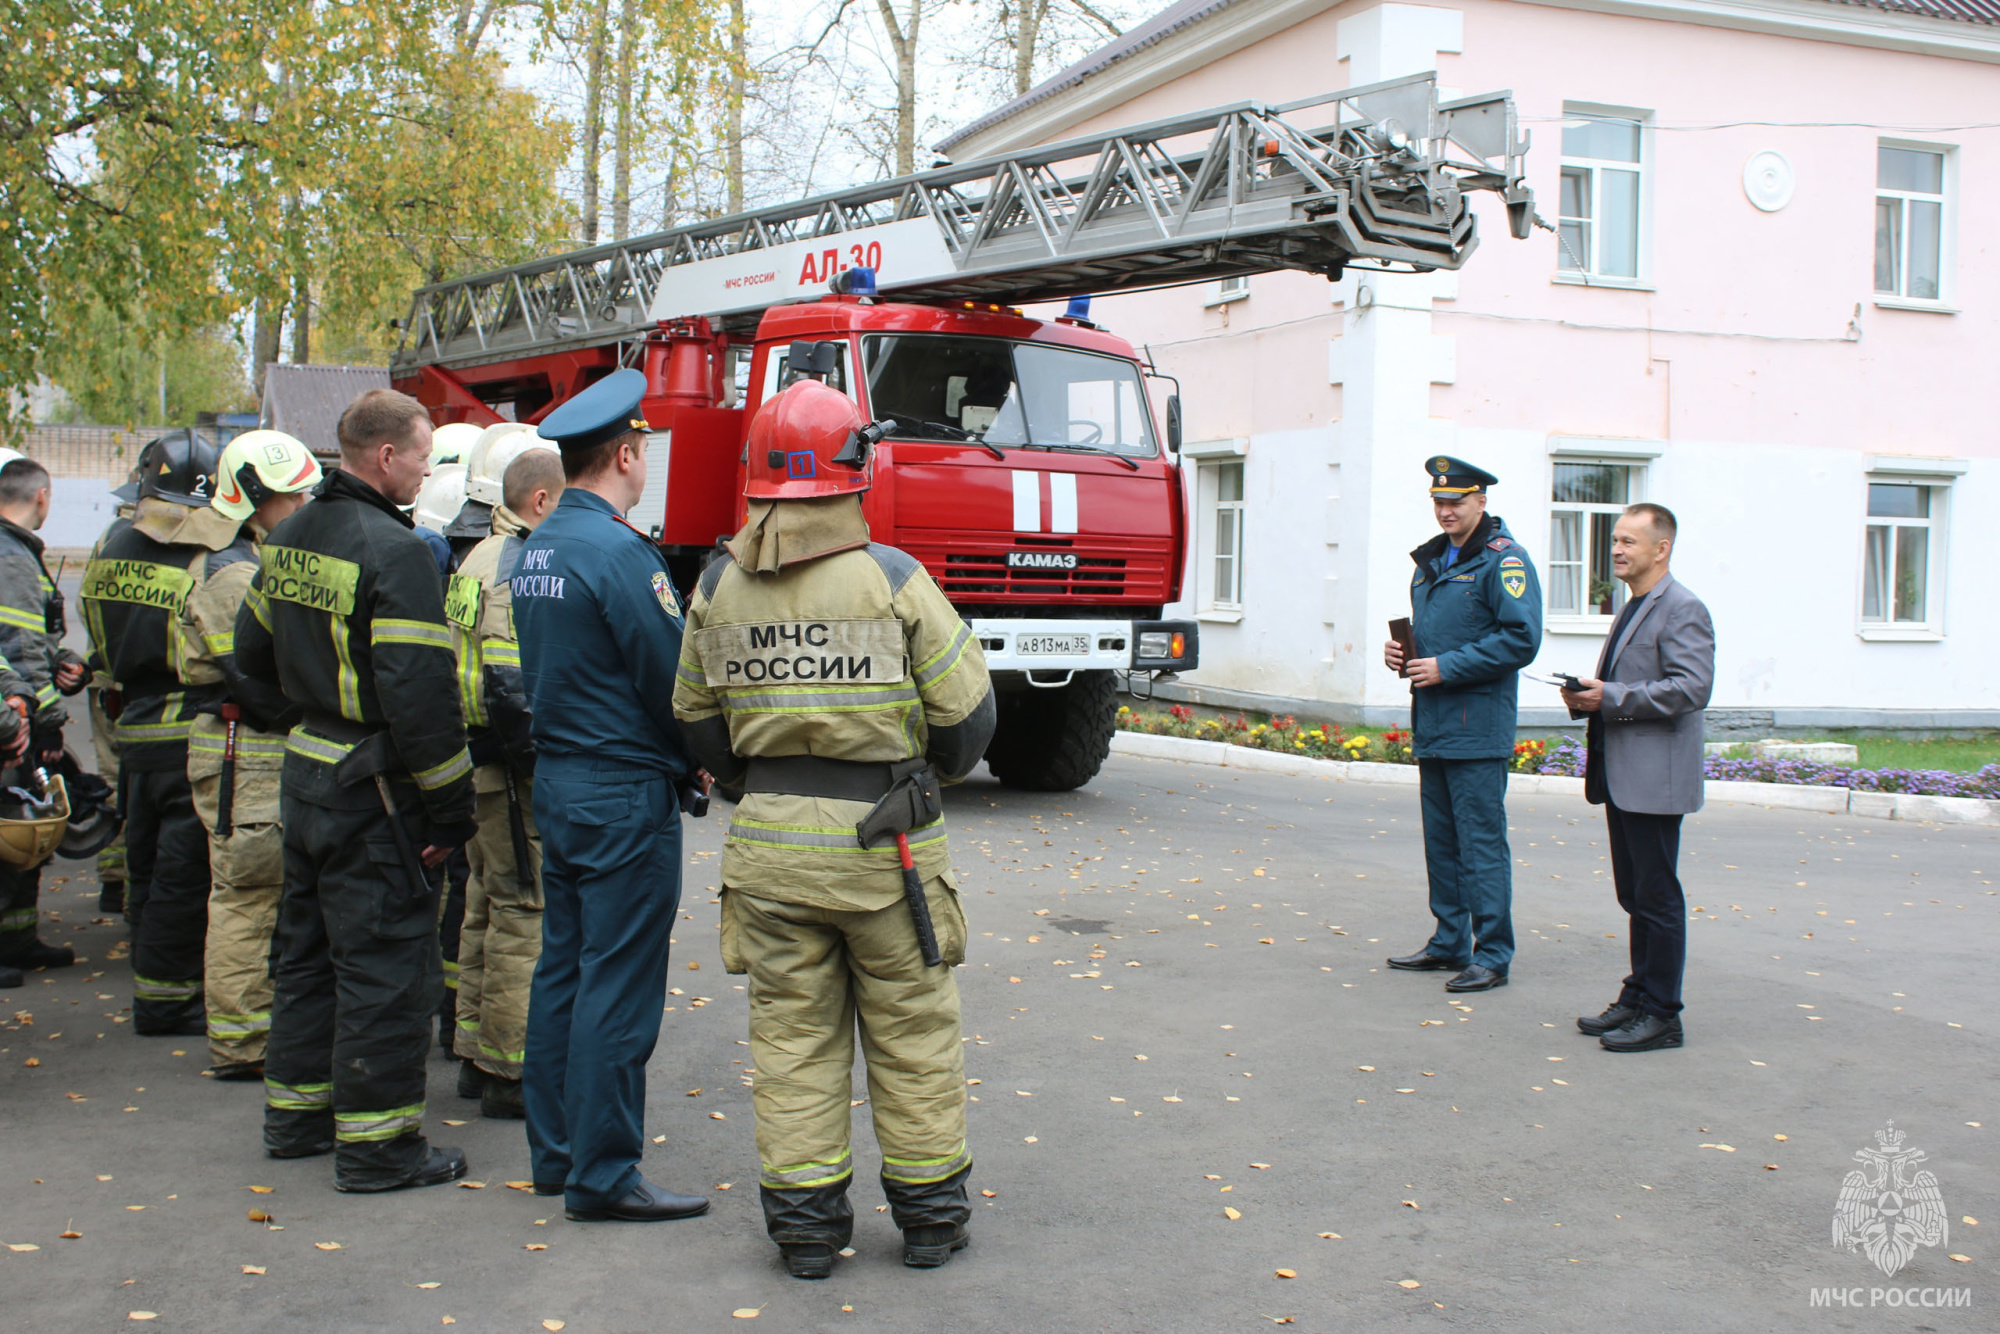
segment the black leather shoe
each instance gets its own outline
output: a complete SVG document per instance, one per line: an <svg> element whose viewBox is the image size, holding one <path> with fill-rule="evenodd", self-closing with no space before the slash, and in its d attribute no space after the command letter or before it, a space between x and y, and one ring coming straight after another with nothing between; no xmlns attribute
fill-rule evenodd
<svg viewBox="0 0 2000 1334"><path fill-rule="evenodd" d="M506 1079L488 1074L480 1098L482 1117L489 1119L525 1119L525 1111L521 1081Z"/></svg>
<svg viewBox="0 0 2000 1334"><path fill-rule="evenodd" d="M463 1152L456 1148L443 1148L431 1146L423 1163L402 1177L342 1180L337 1173L335 1185L337 1190L350 1193L376 1193L409 1188L418 1188L444 1184L461 1179L467 1175L469 1165Z"/></svg>
<svg viewBox="0 0 2000 1334"><path fill-rule="evenodd" d="M823 1279L831 1276L836 1252L831 1245L824 1243L799 1243L795 1244L781 1244L780 1249L788 1271L792 1277L802 1279Z"/></svg>
<svg viewBox="0 0 2000 1334"><path fill-rule="evenodd" d="M677 1194L657 1186L642 1178L636 1188L626 1196L606 1206L595 1208L566 1208L566 1217L573 1221L620 1221L643 1222L679 1220L698 1216L708 1212L711 1203L707 1197Z"/></svg>
<svg viewBox="0 0 2000 1334"><path fill-rule="evenodd" d="M1508 985L1508 972L1473 964L1445 983L1445 989L1449 992L1458 993L1488 990Z"/></svg>
<svg viewBox="0 0 2000 1334"><path fill-rule="evenodd" d="M121 881L101 882L98 908L99 912L114 915L122 915L125 909L126 897L125 883Z"/></svg>
<svg viewBox="0 0 2000 1334"><path fill-rule="evenodd" d="M563 1195L566 1187L562 1181L555 1182L532 1182L532 1193L537 1196L549 1197Z"/></svg>
<svg viewBox="0 0 2000 1334"><path fill-rule="evenodd" d="M1579 1016L1575 1021L1578 1029L1586 1035L1600 1036L1622 1026L1642 1013L1641 1008L1614 1002L1599 1015L1594 1017Z"/></svg>
<svg viewBox="0 0 2000 1334"><path fill-rule="evenodd" d="M1387 965L1395 969L1415 971L1427 971L1464 968L1464 963L1443 958L1423 951L1406 956L1394 957L1386 959Z"/></svg>
<svg viewBox="0 0 2000 1334"><path fill-rule="evenodd" d="M1664 1017L1642 1012L1622 1026L1600 1036L1600 1045L1610 1052L1636 1052L1667 1048L1678 1048L1684 1046L1684 1034L1679 1017Z"/></svg>
<svg viewBox="0 0 2000 1334"><path fill-rule="evenodd" d="M24 974L16 968L0 966L0 990L9 990L21 987L25 982Z"/></svg>
<svg viewBox="0 0 2000 1334"><path fill-rule="evenodd" d="M468 1099L477 1099L481 1097L488 1076L471 1060L462 1058L457 1076L456 1091L458 1097Z"/></svg>
<svg viewBox="0 0 2000 1334"><path fill-rule="evenodd" d="M936 1224L919 1226L904 1229L904 1264L909 1267L928 1268L939 1267L949 1262L953 1253L969 1245L969 1234L965 1226L960 1224Z"/></svg>
<svg viewBox="0 0 2000 1334"><path fill-rule="evenodd" d="M67 947L51 945L37 938L31 940L24 946L0 958L0 964L25 972L41 968L58 968L72 966L75 961L74 951Z"/></svg>

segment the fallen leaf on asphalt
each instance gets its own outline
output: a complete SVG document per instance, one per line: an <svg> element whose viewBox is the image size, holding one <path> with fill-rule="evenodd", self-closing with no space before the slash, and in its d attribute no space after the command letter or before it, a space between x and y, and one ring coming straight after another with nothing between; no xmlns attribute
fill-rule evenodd
<svg viewBox="0 0 2000 1334"><path fill-rule="evenodd" d="M1978 1220L1970 1216L1962 1216L1961 1222L1967 1225L1974 1226L1978 1226Z"/></svg>
<svg viewBox="0 0 2000 1334"><path fill-rule="evenodd" d="M685 1095L691 1098L701 1096L704 1090L700 1088L696 1088L687 1091Z"/></svg>
<svg viewBox="0 0 2000 1334"><path fill-rule="evenodd" d="M982 1189L980 1193L984 1198L997 1198L997 1192L989 1189Z"/></svg>
<svg viewBox="0 0 2000 1334"><path fill-rule="evenodd" d="M440 1287L441 1283L437 1281L427 1281L410 1285L421 1290L433 1290Z"/></svg>
<svg viewBox="0 0 2000 1334"><path fill-rule="evenodd" d="M1419 1288L1422 1285L1417 1281L1412 1279L1398 1280L1398 1286L1412 1290Z"/></svg>
<svg viewBox="0 0 2000 1334"><path fill-rule="evenodd" d="M1736 1152L1735 1147L1726 1144L1714 1143L1705 1143L1698 1146L1701 1148L1714 1149L1725 1152L1732 1153Z"/></svg>
<svg viewBox="0 0 2000 1334"><path fill-rule="evenodd" d="M1329 1232L1322 1232L1317 1234L1320 1239L1343 1239L1340 1234Z"/></svg>
<svg viewBox="0 0 2000 1334"><path fill-rule="evenodd" d="M19 1252L31 1252L40 1250L39 1245L30 1243L8 1243L7 1247L10 1251Z"/></svg>
<svg viewBox="0 0 2000 1334"><path fill-rule="evenodd" d="M107 1182L113 1180L112 1175L97 1175L96 1180L100 1182Z"/></svg>
<svg viewBox="0 0 2000 1334"><path fill-rule="evenodd" d="M1034 911L1033 915L1040 916L1048 916L1050 910L1044 909L1038 909Z"/></svg>
<svg viewBox="0 0 2000 1334"><path fill-rule="evenodd" d="M159 1318L156 1312L140 1310L128 1311L128 1320L139 1321L150 1321Z"/></svg>
<svg viewBox="0 0 2000 1334"><path fill-rule="evenodd" d="M445 1325L449 1325L457 1323L455 1317L448 1314L441 1317L441 1323Z"/></svg>
<svg viewBox="0 0 2000 1334"><path fill-rule="evenodd" d="M1776 1134L1772 1137L1777 1141L1784 1142L1788 1140L1788 1136L1784 1134Z"/></svg>
<svg viewBox="0 0 2000 1334"><path fill-rule="evenodd" d="M1275 944L1274 938L1260 938L1257 943L1269 945Z"/></svg>
<svg viewBox="0 0 2000 1334"><path fill-rule="evenodd" d="M1780 1169L1779 1165L1773 1164L1764 1164L1764 1170L1776 1171Z"/></svg>
<svg viewBox="0 0 2000 1334"><path fill-rule="evenodd" d="M461 1188L477 1190L485 1188L486 1183L482 1181L463 1180L458 1183Z"/></svg>
<svg viewBox="0 0 2000 1334"><path fill-rule="evenodd" d="M1415 1210L1420 1210L1421 1206L1415 1200L1403 1200L1402 1204Z"/></svg>
<svg viewBox="0 0 2000 1334"><path fill-rule="evenodd" d="M460 1127L466 1125L467 1121L461 1120L443 1119L441 1124L454 1127Z"/></svg>
<svg viewBox="0 0 2000 1334"><path fill-rule="evenodd" d="M267 1186L253 1185L246 1188L252 1192L260 1194L268 1194L273 1193L275 1188ZM109 1180L109 1177L100 1177L99 1180Z"/></svg>
<svg viewBox="0 0 2000 1334"><path fill-rule="evenodd" d="M1297 1277L1296 1271L1285 1268L1275 1269L1275 1277L1282 1279L1292 1279Z"/></svg>
<svg viewBox="0 0 2000 1334"><path fill-rule="evenodd" d="M1290 1316L1276 1317L1265 1315L1261 1317L1279 1325L1287 1325L1295 1323L1295 1318Z"/></svg>
<svg viewBox="0 0 2000 1334"><path fill-rule="evenodd" d="M248 1221L259 1223L270 1222L272 1216L264 1211L256 1209L247 1210Z"/></svg>
<svg viewBox="0 0 2000 1334"><path fill-rule="evenodd" d="M1134 1059L1138 1061L1145 1061L1149 1059L1148 1056L1141 1054L1135 1054Z"/></svg>
<svg viewBox="0 0 2000 1334"><path fill-rule="evenodd" d="M759 1317L761 1308L739 1308L731 1312L733 1318L742 1319L754 1319Z"/></svg>
<svg viewBox="0 0 2000 1334"><path fill-rule="evenodd" d="M1954 1261L1964 1263L1970 1263L1970 1257L1964 1255L1953 1253L1948 1257Z"/></svg>
<svg viewBox="0 0 2000 1334"><path fill-rule="evenodd" d="M709 1119L722 1120L726 1119L725 1114L718 1112L712 1112L708 1114Z"/></svg>
<svg viewBox="0 0 2000 1334"><path fill-rule="evenodd" d="M141 1205L125 1206L127 1211L144 1211L148 1206Z"/></svg>
<svg viewBox="0 0 2000 1334"><path fill-rule="evenodd" d="M333 1251L345 1248L341 1243L329 1242L314 1242L315 1248L324 1251Z"/></svg>
<svg viewBox="0 0 2000 1334"><path fill-rule="evenodd" d="M653 1137L652 1142L658 1144L666 1142L666 1135L660 1135Z"/></svg>
<svg viewBox="0 0 2000 1334"><path fill-rule="evenodd" d="M562 1330L567 1326L565 1321L553 1319L546 1319L541 1322L543 1329L553 1332Z"/></svg>
<svg viewBox="0 0 2000 1334"><path fill-rule="evenodd" d="M1240 1220L1242 1216L1241 1212L1232 1207L1226 1207L1223 1210L1225 1217L1232 1221Z"/></svg>
<svg viewBox="0 0 2000 1334"><path fill-rule="evenodd" d="M1369 1072L1374 1072L1376 1067L1369 1065L1363 1065L1355 1067L1358 1071Z"/></svg>
<svg viewBox="0 0 2000 1334"><path fill-rule="evenodd" d="M1267 1163L1257 1162L1252 1162L1248 1165L1254 1169L1261 1170L1265 1170L1269 1169L1271 1165Z"/></svg>
<svg viewBox="0 0 2000 1334"><path fill-rule="evenodd" d="M24 1066L32 1068L41 1066L40 1058L30 1057L23 1062Z"/></svg>
<svg viewBox="0 0 2000 1334"><path fill-rule="evenodd" d="M266 1267L246 1264L241 1266L241 1273L248 1275L261 1276L266 1274Z"/></svg>
<svg viewBox="0 0 2000 1334"><path fill-rule="evenodd" d="M59 1238L64 1239L80 1239L83 1235L78 1231L74 1230L72 1226L59 1234Z"/></svg>
<svg viewBox="0 0 2000 1334"><path fill-rule="evenodd" d="M528 1181L509 1181L504 1183L507 1188L522 1191L532 1191L532 1182Z"/></svg>
<svg viewBox="0 0 2000 1334"><path fill-rule="evenodd" d="M529 1243L523 1245L523 1250L534 1251L544 1251L548 1249L548 1245L541 1243Z"/></svg>
<svg viewBox="0 0 2000 1334"><path fill-rule="evenodd" d="M698 961L690 961L687 966L688 971L692 971L699 970L700 965L699 965Z"/></svg>

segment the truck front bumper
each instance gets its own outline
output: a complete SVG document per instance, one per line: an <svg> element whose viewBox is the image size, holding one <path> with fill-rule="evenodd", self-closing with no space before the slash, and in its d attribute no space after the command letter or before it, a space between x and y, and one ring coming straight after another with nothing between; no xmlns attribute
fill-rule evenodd
<svg viewBox="0 0 2000 1334"><path fill-rule="evenodd" d="M974 619L969 625L984 651L990 672L1067 673L1089 670L1110 670L1153 673L1177 673L1195 669L1199 658L1198 625L1189 621L1106 621L1062 619Z"/></svg>

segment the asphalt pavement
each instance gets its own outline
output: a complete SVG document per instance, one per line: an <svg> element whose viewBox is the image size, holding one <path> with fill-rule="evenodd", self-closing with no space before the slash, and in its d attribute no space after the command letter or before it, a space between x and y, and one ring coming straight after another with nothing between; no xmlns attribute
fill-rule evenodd
<svg viewBox="0 0 2000 1334"><path fill-rule="evenodd" d="M665 1185L714 1194L707 1219L649 1226L575 1224L531 1193L521 1123L485 1121L453 1092L453 1065L433 1061L428 1133L469 1153L472 1184L370 1198L336 1194L328 1159L274 1162L260 1152L261 1088L206 1080L200 1041L134 1036L123 925L98 918L90 869L61 862L45 871L45 937L74 945L85 961L0 997L0 1331L258 1331L819 1331L1216 1331L1444 1328L1519 1330L1994 1329L2000 1293L1985 1232L2000 1229L1994 956L2000 953L2000 832L1717 805L1688 821L1682 862L1691 914L1685 1049L1614 1056L1572 1026L1614 998L1626 951L1597 812L1566 796L1512 801L1518 952L1510 987L1459 999L1433 974L1392 973L1382 958L1420 948L1428 932L1416 791L1120 757L1084 792L1043 797L973 780L947 796L973 947L962 971L973 1153L973 1245L941 1271L906 1271L878 1189L863 1085L856 1086L856 1253L818 1284L787 1278L761 1229L741 983L720 971L713 902L723 819L690 822L687 890L650 1089L647 1172ZM1951 1232L1890 1279L1829 1239L1842 1178L1891 1119L1937 1177ZM1866 1307L1917 1293L1969 1294L1969 1307Z"/></svg>

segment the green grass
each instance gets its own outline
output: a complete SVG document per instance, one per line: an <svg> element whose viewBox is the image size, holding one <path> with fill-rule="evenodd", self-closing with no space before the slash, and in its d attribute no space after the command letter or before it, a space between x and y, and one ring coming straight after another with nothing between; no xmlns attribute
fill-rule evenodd
<svg viewBox="0 0 2000 1334"><path fill-rule="evenodd" d="M1988 764L2000 762L2000 733L1989 732L1974 736L1919 739L1862 735L1850 732L1831 732L1813 739L1848 742L1858 747L1860 767L1871 769L1889 768L1934 769L1961 772L1974 772Z"/></svg>

